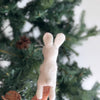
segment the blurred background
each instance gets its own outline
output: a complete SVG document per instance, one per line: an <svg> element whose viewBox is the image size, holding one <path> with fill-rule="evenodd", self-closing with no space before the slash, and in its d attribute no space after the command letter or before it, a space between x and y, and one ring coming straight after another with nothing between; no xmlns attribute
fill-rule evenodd
<svg viewBox="0 0 100 100"><path fill-rule="evenodd" d="M88 38L88 40L82 42L82 45L79 45L73 48L79 53L79 56L77 56L73 54L71 57L72 62L74 61L78 62L78 64L82 69L83 65L85 68L90 68L92 72L92 75L84 79L84 81L82 83L82 87L86 90L91 90L96 81L100 82L100 43L99 45L100 41L100 35L96 35L98 36L95 36ZM100 0L82 0L82 2L80 6L77 6L74 8L75 14L74 18L75 22L76 25L80 23L79 20L80 22L80 17L83 10L85 10L86 14L85 12L85 22L87 26L87 28L90 28L96 25L98 28L99 30L100 28ZM36 26L33 31L34 34L30 34L30 38L33 35L36 40L41 34L41 33L38 27ZM22 30L22 32L26 32L32 28L33 26L33 25L27 22L25 22L25 24ZM32 1L30 0L22 0L22 1L17 3L17 6L20 8L24 8L29 1ZM0 61L0 66L5 67L11 64L9 63L11 62L6 61ZM10 34L6 34L7 38L8 36L11 41L13 38L13 34L11 31ZM9 20L6 20L4 23L4 28L8 26L9 24ZM9 27L5 30L5 33L10 33L8 32L13 30L11 29L13 28ZM68 61L65 57L64 59L62 59L65 64ZM62 20L66 20L67 19L63 16ZM61 1L63 0L58 0ZM28 17L27 15L26 18ZM99 96L100 98L100 95L98 95Z"/></svg>
<svg viewBox="0 0 100 100"><path fill-rule="evenodd" d="M100 36L94 36L96 37L91 37L87 40L82 42L84 43L80 46L78 46L74 49L79 53L79 56L74 56L74 54L72 58L78 62L79 66L84 66L88 68L88 66L91 70L93 74L93 75L87 78L83 83L84 90L85 89L90 90L96 81L100 82ZM100 0L82 0L82 2L80 6L75 7L75 24L79 23L79 19L81 11L84 10L86 11L85 18L85 22L87 26L88 27L90 27L88 28L95 26L93 25L97 25L98 29L100 29L100 10L99 12L100 8Z"/></svg>

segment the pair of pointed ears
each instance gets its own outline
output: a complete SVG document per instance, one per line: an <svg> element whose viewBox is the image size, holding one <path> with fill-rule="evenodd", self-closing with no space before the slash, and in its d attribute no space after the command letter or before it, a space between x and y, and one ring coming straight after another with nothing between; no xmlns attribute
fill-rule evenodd
<svg viewBox="0 0 100 100"><path fill-rule="evenodd" d="M45 33L43 37L43 40L44 44L46 47L54 45L58 48L62 45L65 40L65 35L63 33L59 33L57 34L55 39L53 44L53 35L50 33Z"/></svg>

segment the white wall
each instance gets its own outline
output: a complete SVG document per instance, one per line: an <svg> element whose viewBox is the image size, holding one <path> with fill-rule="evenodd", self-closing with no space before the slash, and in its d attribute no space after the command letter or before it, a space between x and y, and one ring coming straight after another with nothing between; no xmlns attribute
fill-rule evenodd
<svg viewBox="0 0 100 100"><path fill-rule="evenodd" d="M100 82L100 35L98 36L89 38L88 41L84 41L82 46L79 46L75 48L76 50L79 54L79 56L78 57L74 57L74 61L75 60L77 61L79 65L83 67L83 66L87 68L88 67L90 68L93 74L93 75L88 78L84 81L82 85L84 88L85 89L89 90L89 88L90 90L96 81ZM76 7L75 10L75 15L76 13L75 18L77 24L79 20L79 18L80 12L84 9L86 12L85 21L87 25L87 27L91 27L95 25L99 26L98 27L99 30L100 28L100 0L82 0L82 3L80 7Z"/></svg>

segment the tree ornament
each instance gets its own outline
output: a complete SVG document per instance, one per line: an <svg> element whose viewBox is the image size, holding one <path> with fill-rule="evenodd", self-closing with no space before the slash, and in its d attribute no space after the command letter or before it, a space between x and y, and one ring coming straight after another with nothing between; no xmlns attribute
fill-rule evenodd
<svg viewBox="0 0 100 100"><path fill-rule="evenodd" d="M16 47L19 49L25 49L29 47L29 44L32 42L27 38L25 37L27 36L22 36L18 42L16 42Z"/></svg>
<svg viewBox="0 0 100 100"><path fill-rule="evenodd" d="M31 44L30 43L32 42L29 40L30 39L25 36L23 36L20 38L23 42Z"/></svg>
<svg viewBox="0 0 100 100"><path fill-rule="evenodd" d="M41 100L47 100L50 90L50 87L48 86L44 86L43 89L43 96ZM37 97L38 96L35 96L31 99L34 100L38 100Z"/></svg>
<svg viewBox="0 0 100 100"><path fill-rule="evenodd" d="M6 96L2 96L2 99L5 100L21 100L21 95L15 91L12 91L12 90L8 92L4 95Z"/></svg>
<svg viewBox="0 0 100 100"><path fill-rule="evenodd" d="M51 33L45 33L43 37L44 47L43 46L43 51L44 61L40 67L40 73L37 84L37 89L36 93L37 99L42 99L43 97L43 87L46 86L50 86L49 99L51 100L55 100L56 95L55 91L56 92L55 90L56 88L57 72L57 68L58 68L56 60L57 60L57 59L59 48L63 43L65 40L65 35L62 33L57 34L56 38L55 39L53 43L53 37Z"/></svg>

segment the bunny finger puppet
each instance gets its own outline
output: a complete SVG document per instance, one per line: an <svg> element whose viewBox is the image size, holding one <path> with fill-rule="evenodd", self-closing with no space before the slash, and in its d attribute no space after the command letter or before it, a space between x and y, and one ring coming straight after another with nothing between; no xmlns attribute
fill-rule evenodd
<svg viewBox="0 0 100 100"><path fill-rule="evenodd" d="M43 52L44 60L40 67L40 73L37 84L37 89L36 93L37 99L41 100L43 97L43 88L44 86L48 86L50 87L49 96L49 100L55 100L56 96L56 90L55 92L56 87L57 73L57 67L58 69L57 62L56 63L57 59L59 48L63 43L65 40L65 35L62 33L57 34L56 38L55 39L53 43L53 35L50 33L45 33L43 37L43 40L44 44L42 52Z"/></svg>

